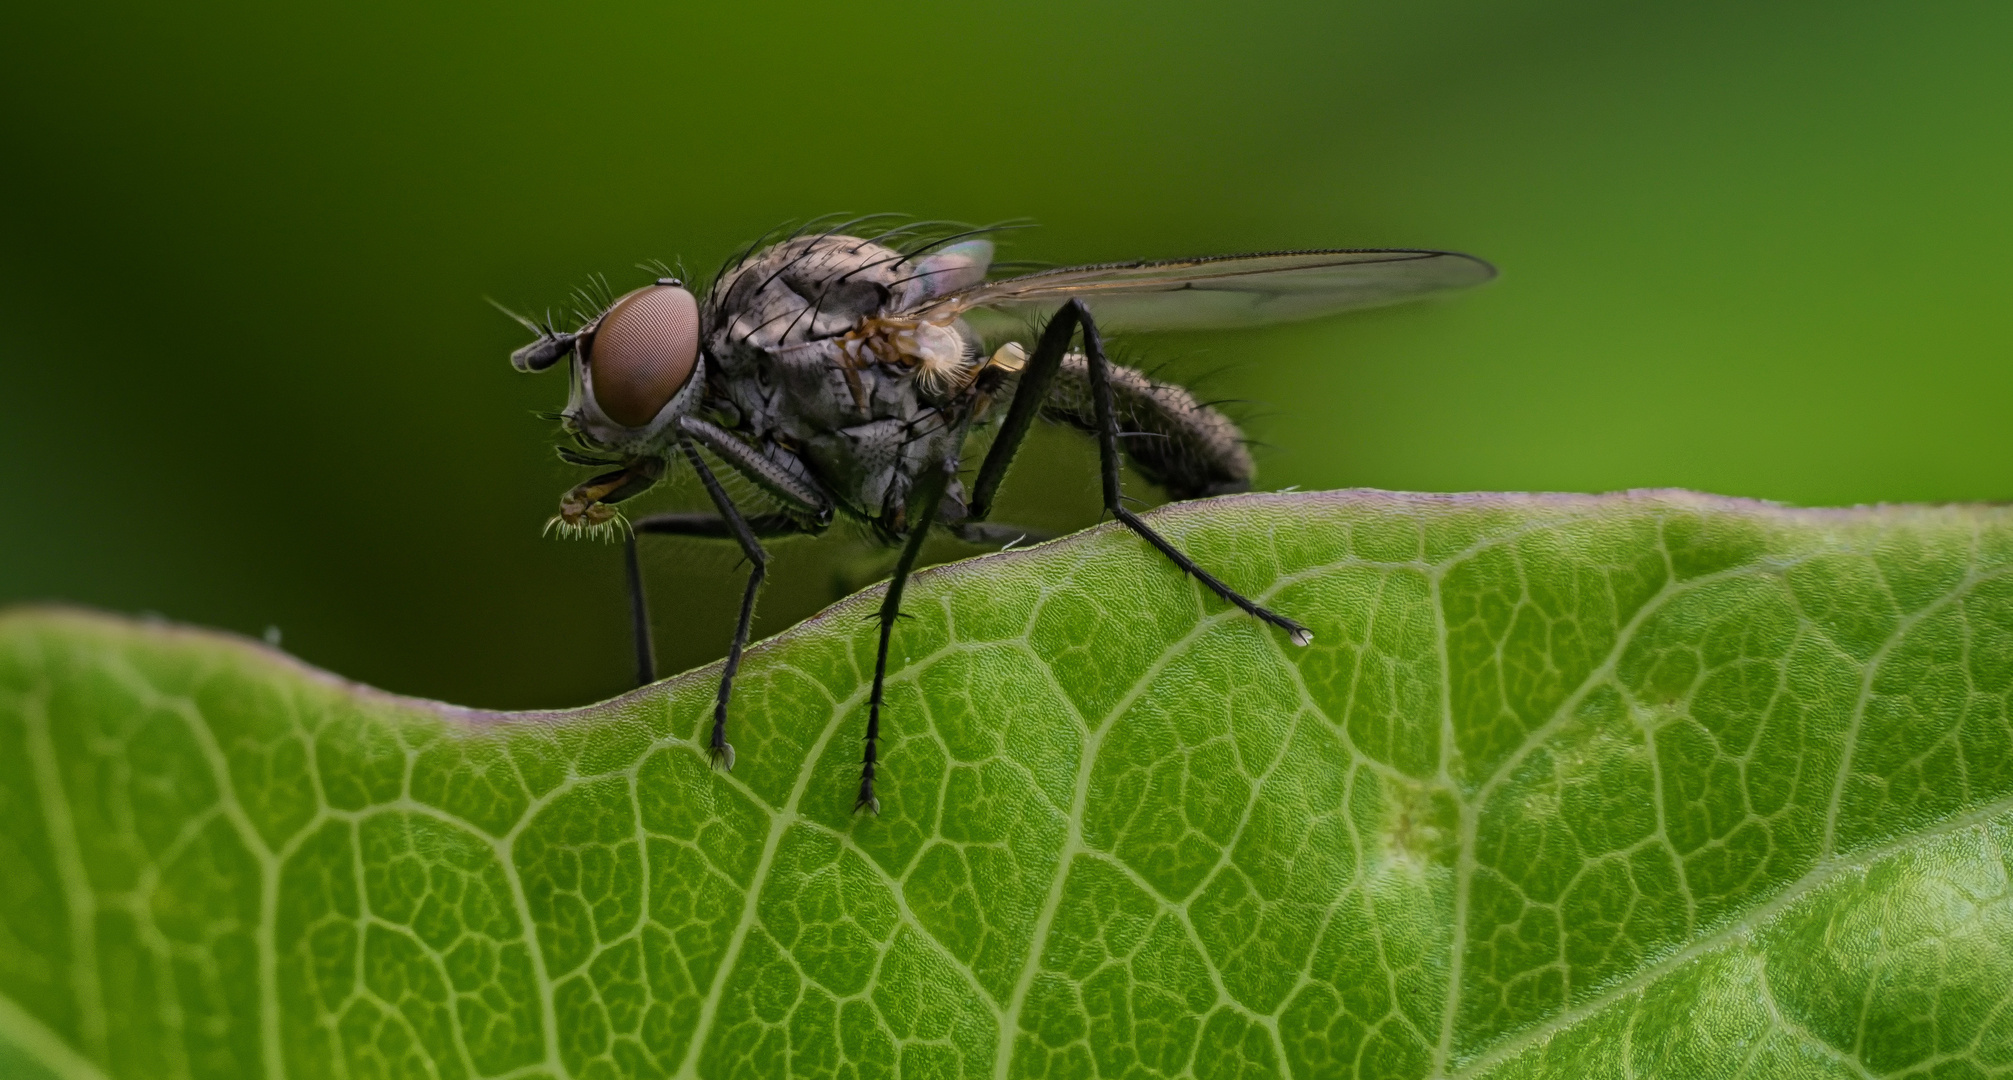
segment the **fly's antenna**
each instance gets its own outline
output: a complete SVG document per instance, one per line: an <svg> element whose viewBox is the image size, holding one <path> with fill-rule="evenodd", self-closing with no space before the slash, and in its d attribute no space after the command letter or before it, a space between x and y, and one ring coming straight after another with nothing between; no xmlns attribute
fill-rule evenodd
<svg viewBox="0 0 2013 1080"><path fill-rule="evenodd" d="M534 341L512 351L510 358L513 367L520 371L531 372L544 370L575 350L577 335L560 333L553 327L549 310L543 324L509 308L492 298L485 297L488 303L497 310L534 334Z"/></svg>

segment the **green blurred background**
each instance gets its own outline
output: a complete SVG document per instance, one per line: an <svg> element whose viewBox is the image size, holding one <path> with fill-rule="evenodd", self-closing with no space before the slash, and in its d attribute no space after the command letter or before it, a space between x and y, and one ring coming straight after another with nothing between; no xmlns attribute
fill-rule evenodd
<svg viewBox="0 0 2013 1080"><path fill-rule="evenodd" d="M1134 341L1134 356L1209 375L1205 396L1243 399L1265 486L1599 490L1672 485L1807 504L2013 498L2012 413L2013 7L2004 0L1644 3L1543 0L1075 4L139 4L109 5L24 4L2 16L0 141L0 602L53 598L260 633L269 624L300 657L386 688L484 706L572 705L623 690L627 667L618 548L541 538L538 530L578 471L556 462L541 411L558 407L563 379L516 376L504 357L524 336L481 298L543 308L597 270L626 288L649 257L705 268L778 221L834 210L894 210L961 220L1036 219L1002 257L1066 262L1302 246L1450 246L1496 260L1504 278L1456 300L1258 333ZM740 578L732 551L666 540L649 554L665 670L706 662L723 652ZM779 631L885 566L844 540L785 544L757 632ZM1009 513L1036 524L1088 524L1097 514L1088 448L1054 435L1012 479Z"/></svg>

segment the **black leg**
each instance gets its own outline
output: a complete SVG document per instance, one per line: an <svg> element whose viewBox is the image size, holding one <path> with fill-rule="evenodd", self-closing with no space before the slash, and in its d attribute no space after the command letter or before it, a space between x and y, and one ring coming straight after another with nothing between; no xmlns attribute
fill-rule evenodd
<svg viewBox="0 0 2013 1080"><path fill-rule="evenodd" d="M632 629L638 685L646 685L655 681L654 651L648 614L648 608L640 566L636 533L632 530L625 540L625 561L629 595L631 601Z"/></svg>
<svg viewBox="0 0 2013 1080"><path fill-rule="evenodd" d="M885 674L893 627L900 614L900 606L905 587L945 494L949 477L956 470L956 462L952 461L919 477L908 504L907 519L912 525L879 612L879 637L863 760L861 783L854 810L869 809L878 815L880 807L874 791L880 718L884 695Z"/></svg>
<svg viewBox="0 0 2013 1080"><path fill-rule="evenodd" d="M718 690L709 747L714 762L732 770L735 752L725 739L726 719L733 684L748 637L756 599L766 571L766 554L749 525L714 476L695 447L689 441L681 440L681 446L716 506L729 532L739 543L751 567L734 633Z"/></svg>
<svg viewBox="0 0 2013 1080"><path fill-rule="evenodd" d="M662 535L714 539L737 539L732 526L724 516L700 512L670 512L651 515L633 520L630 527L634 534ZM773 513L747 516L743 519L755 537L765 539L804 534L808 531L788 514Z"/></svg>
<svg viewBox="0 0 2013 1080"><path fill-rule="evenodd" d="M715 514L674 512L648 516L632 521L625 548L625 561L632 616L632 637L635 649L638 686L655 681L654 649L645 588L639 560L638 538L642 535L665 535L717 539L736 539L731 523L725 517ZM744 519L749 529L758 539L800 534L805 530L788 514L767 514Z"/></svg>
<svg viewBox="0 0 2013 1080"><path fill-rule="evenodd" d="M1021 371L1014 397L976 477L968 505L969 519L980 522L990 515L993 498L1013 459L1045 402L1073 337L1081 305L1073 301L1058 312L1045 329L1034 351Z"/></svg>
<svg viewBox="0 0 2013 1080"><path fill-rule="evenodd" d="M1297 622L1256 604L1208 573L1123 505L1118 423L1115 413L1108 363L1095 322L1087 309L1079 301L1071 300L1068 306L1075 308L1076 319L1081 325L1100 434L1103 496L1106 509L1128 527L1152 544L1175 564L1221 598L1253 616L1284 630L1295 645L1306 646L1312 642L1312 632Z"/></svg>
<svg viewBox="0 0 2013 1080"><path fill-rule="evenodd" d="M802 519L822 524L828 522L833 508L831 496L818 485L800 459L772 443L758 447L698 417L688 415L677 418L678 428L683 434L715 454L738 472L752 481Z"/></svg>
<svg viewBox="0 0 2013 1080"><path fill-rule="evenodd" d="M982 520L990 510L991 500L1019 444L1043 404L1075 330L1080 326L1094 399L1099 442L1103 500L1107 511L1215 594L1249 614L1282 629L1297 646L1311 644L1312 634L1306 627L1249 600L1207 572L1123 505L1118 423L1114 405L1109 366L1093 316L1080 301L1072 299L1062 307L1048 325L1021 374L1021 381L1007 416L974 484L969 515Z"/></svg>

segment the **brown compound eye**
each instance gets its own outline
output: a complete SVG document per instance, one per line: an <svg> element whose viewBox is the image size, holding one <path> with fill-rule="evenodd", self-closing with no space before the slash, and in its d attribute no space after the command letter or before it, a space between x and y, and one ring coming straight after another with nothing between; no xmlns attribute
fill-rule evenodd
<svg viewBox="0 0 2013 1080"><path fill-rule="evenodd" d="M699 344L699 311L694 295L677 284L661 283L630 292L616 300L599 322L584 356L591 371L594 397L602 412L617 423L633 428L646 426L687 382L696 366Z"/></svg>

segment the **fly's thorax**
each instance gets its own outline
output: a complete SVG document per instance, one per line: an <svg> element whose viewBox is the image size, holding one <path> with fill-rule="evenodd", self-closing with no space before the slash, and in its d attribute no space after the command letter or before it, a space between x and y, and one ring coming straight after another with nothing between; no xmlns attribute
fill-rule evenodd
<svg viewBox="0 0 2013 1080"><path fill-rule="evenodd" d="M840 235L816 235L796 238L768 247L729 266L709 293L703 315L707 349L716 357L763 351L843 336L859 329L868 318L905 313L948 291L983 280L992 246L980 240L927 251L903 252L866 239Z"/></svg>
<svg viewBox="0 0 2013 1080"><path fill-rule="evenodd" d="M819 235L801 237L771 246L733 265L721 276L708 297L705 311L706 343L713 355L722 357L751 350L770 351L784 346L837 337L855 329L864 318L888 310L900 310L910 298L913 271L903 253L858 237Z"/></svg>
<svg viewBox="0 0 2013 1080"><path fill-rule="evenodd" d="M846 509L886 530L900 519L914 477L944 460L947 416L962 413L968 396L966 375L982 362L973 333L960 321L930 323L900 315L946 287L983 275L984 262L968 252L912 256L850 236L804 237L773 246L729 268L706 299L703 318L708 360L717 367L709 384L709 405L747 437L791 445Z"/></svg>
<svg viewBox="0 0 2013 1080"><path fill-rule="evenodd" d="M756 441L780 443L794 449L838 502L855 515L885 528L891 511L900 511L913 478L921 469L935 467L951 449L944 441L951 417L962 415L963 403L933 404L920 397L914 377L876 364L857 368L845 363L838 340L826 340L785 347L744 360L743 377L720 377L710 384L719 388L719 400L709 402L718 414L735 420L730 426Z"/></svg>
<svg viewBox="0 0 2013 1080"><path fill-rule="evenodd" d="M847 509L888 537L904 534L912 524L906 521L907 501L921 475L939 468L945 460L959 451L965 428L956 415L928 409L908 419L887 418L814 433L801 444L800 450Z"/></svg>

